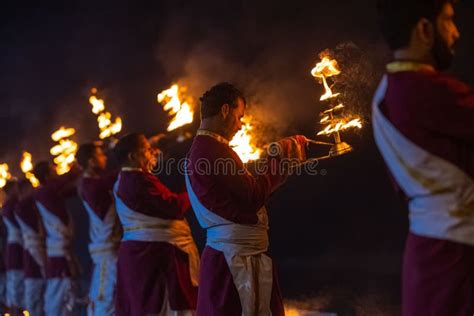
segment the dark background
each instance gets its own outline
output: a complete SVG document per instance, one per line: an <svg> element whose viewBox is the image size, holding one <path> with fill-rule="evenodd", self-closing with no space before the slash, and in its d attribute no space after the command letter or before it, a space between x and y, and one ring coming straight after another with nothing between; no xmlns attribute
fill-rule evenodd
<svg viewBox="0 0 474 316"><path fill-rule="evenodd" d="M176 82L186 85L195 100L216 81L236 82L249 96L250 110L254 116L260 143L297 133L314 136L319 111L326 107L318 101L322 89L309 74L321 51L329 47L338 58L343 72L336 86L348 108L365 119L363 131L343 133L343 138L355 147L354 153L319 164L320 176L293 176L284 187L274 195L268 205L271 222L271 251L279 268L283 293L292 303L301 307L337 312L341 315L397 315L399 311L400 268L407 223L405 206L392 192L383 163L372 139L370 121L370 99L390 54L380 38L376 22L375 1L249 1L85 1L71 3L50 1L33 5L23 2L2 3L0 26L1 53L0 68L0 162L8 162L17 175L22 150L31 151L36 161L49 157L50 133L63 124L78 129L75 139L79 143L97 138L96 122L88 103L89 89L96 86L109 111L124 118L124 132L139 131L151 134L165 130L167 118L156 101L156 94ZM457 11L461 36L457 56L452 72L471 84L474 80L472 57L474 52L472 19L474 10L473 1L462 1ZM77 202L72 204L77 220L85 220L85 214ZM189 142L168 149L175 155L183 155ZM87 230L79 230L80 247L84 250ZM163 178L175 188L179 181L168 176ZM196 229L196 237L201 243L203 235Z"/></svg>

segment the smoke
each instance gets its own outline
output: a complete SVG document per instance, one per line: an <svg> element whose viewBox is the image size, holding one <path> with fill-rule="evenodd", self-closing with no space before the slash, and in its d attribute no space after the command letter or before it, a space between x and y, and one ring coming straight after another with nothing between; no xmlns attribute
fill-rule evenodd
<svg viewBox="0 0 474 316"><path fill-rule="evenodd" d="M232 82L242 89L248 97L248 113L252 115L254 124L257 128L256 134L261 136L260 141L267 142L286 135L296 133L314 133L317 127L318 114L326 105L319 102L322 88L310 74L310 70L319 59L318 52L329 47L342 66L343 75L336 79L336 89L342 93L344 103L352 113L360 115L369 122L370 100L381 74L380 57L375 58L374 47L380 47L377 41L357 40L359 36L355 36L354 41L340 43L333 40L332 35L338 34L338 25L333 31L325 25L327 16L313 22L307 27L273 17L263 5L246 3L243 7L233 8L239 19L216 28L212 13L206 12L213 18L200 19L200 7L185 7L171 13L163 23L163 30L157 45L156 54L157 60L163 67L165 77L188 87L197 105L199 97L214 84L224 81ZM281 14L282 8L273 8L276 15ZM204 34L195 30L206 29ZM320 32L324 28L329 30L325 33ZM191 10L193 18L189 16Z"/></svg>

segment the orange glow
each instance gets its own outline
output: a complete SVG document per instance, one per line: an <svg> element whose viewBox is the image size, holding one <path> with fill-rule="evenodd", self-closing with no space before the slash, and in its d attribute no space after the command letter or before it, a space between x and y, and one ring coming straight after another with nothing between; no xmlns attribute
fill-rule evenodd
<svg viewBox="0 0 474 316"><path fill-rule="evenodd" d="M28 152L24 151L26 152L23 152L22 159L20 163L20 167L26 178L31 182L32 186L36 188L40 185L39 180L35 177L33 173L32 174L33 168L32 155Z"/></svg>
<svg viewBox="0 0 474 316"><path fill-rule="evenodd" d="M2 188L6 185L7 181L11 179L12 177L9 171L9 167L7 163L2 163L4 164L0 164L0 188Z"/></svg>
<svg viewBox="0 0 474 316"><path fill-rule="evenodd" d="M98 125L100 131L99 136L100 139L104 139L109 137L118 133L122 130L122 120L120 117L116 117L114 121L112 118L112 114L106 110L104 100L98 98L94 95L89 97L89 102L92 106L92 112L97 115L97 119ZM91 91L93 94L97 93L97 89L92 87Z"/></svg>
<svg viewBox="0 0 474 316"><path fill-rule="evenodd" d="M324 101L325 100L337 97L339 93L334 94L328 84L326 78L334 76L339 75L341 72L335 59L331 59L328 55L324 56L323 54L321 62L317 63L315 67L311 71L312 76L321 79L326 92L321 96L320 101Z"/></svg>
<svg viewBox="0 0 474 316"><path fill-rule="evenodd" d="M168 112L168 115L172 117L167 128L167 131L171 131L183 126L189 124L193 122L194 111L192 105L192 99L188 98L185 98L184 93L187 89L185 87L181 87L177 84L173 84L170 88L163 91L157 95L157 99L159 103L164 103L163 108L164 111Z"/></svg>
<svg viewBox="0 0 474 316"><path fill-rule="evenodd" d="M253 137L251 133L253 127L250 122L252 118L249 116L245 116L242 120L243 125L241 129L237 132L229 143L229 145L238 155L244 163L254 160L258 159L262 154L262 150L258 148L255 144L252 139Z"/></svg>
<svg viewBox="0 0 474 316"><path fill-rule="evenodd" d="M71 134L72 133L64 134L66 133L61 134L62 138L53 138L53 136L59 131L56 131L52 136L52 139L59 143L50 149L50 154L55 157L53 160L56 166L56 171L58 175L66 174L70 169L70 165L75 161L75 155L77 151L78 147L77 143L68 138L74 135L75 131ZM74 130L73 128L68 130Z"/></svg>

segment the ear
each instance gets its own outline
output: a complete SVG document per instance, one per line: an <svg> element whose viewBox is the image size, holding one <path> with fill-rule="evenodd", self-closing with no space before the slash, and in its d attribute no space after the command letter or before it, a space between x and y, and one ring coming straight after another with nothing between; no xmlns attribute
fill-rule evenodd
<svg viewBox="0 0 474 316"><path fill-rule="evenodd" d="M435 28L432 22L425 18L423 18L418 21L413 33L414 37L417 41L418 42L423 44L423 46L431 48L433 46L435 38Z"/></svg>
<svg viewBox="0 0 474 316"><path fill-rule="evenodd" d="M135 154L130 152L131 153L128 153L127 157L130 163L131 162L135 160Z"/></svg>
<svg viewBox="0 0 474 316"><path fill-rule="evenodd" d="M228 104L224 104L223 106L222 104L221 110L221 114L223 118L225 118L229 115L230 111L230 105Z"/></svg>

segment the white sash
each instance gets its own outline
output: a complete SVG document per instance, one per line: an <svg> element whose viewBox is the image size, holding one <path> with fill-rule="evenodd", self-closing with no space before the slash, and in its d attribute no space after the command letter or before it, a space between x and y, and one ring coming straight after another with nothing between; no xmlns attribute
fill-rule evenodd
<svg viewBox="0 0 474 316"><path fill-rule="evenodd" d="M45 274L45 259L46 261L45 254L46 256L45 249L44 236L43 236L34 230L27 224L18 216L16 216L17 221L21 229L23 236L23 247L32 257L35 261L40 267L43 277Z"/></svg>
<svg viewBox="0 0 474 316"><path fill-rule="evenodd" d="M50 212L42 203L36 201L36 204L43 221L45 227L46 235L46 245L47 255L50 257L70 257L71 255L70 248L73 235L73 225L72 218L69 218L69 226L64 225L62 221L55 215Z"/></svg>
<svg viewBox="0 0 474 316"><path fill-rule="evenodd" d="M4 216L3 219L7 229L7 243L16 243L20 245L22 245L22 237L21 232L19 227L10 220Z"/></svg>
<svg viewBox="0 0 474 316"><path fill-rule="evenodd" d="M399 185L409 199L409 205L410 231L417 235L450 240L457 242L474 245L474 182L467 174L451 163L426 151L412 142L396 129L380 110L379 105L383 100L386 93L388 83L386 75L382 80L375 94L373 102L373 124L375 141L389 169Z"/></svg>
<svg viewBox="0 0 474 316"><path fill-rule="evenodd" d="M199 201L192 188L188 175L185 175L187 189L193 209L200 224L207 232L207 245L223 253L231 273L240 298L243 316L271 315L270 304L273 281L272 259L265 254L269 246L268 233L268 219L265 207L261 208L257 213L259 220L257 225L242 225L231 222L210 211Z"/></svg>
<svg viewBox="0 0 474 316"><path fill-rule="evenodd" d="M91 242L89 245L89 251L92 259L95 264L101 263L104 257L115 257L119 240L116 232L116 225L118 225L115 208L115 204L111 206L103 220L96 214L85 200L82 200L84 206L88 213L89 217L90 228L89 229Z"/></svg>
<svg viewBox="0 0 474 316"><path fill-rule="evenodd" d="M117 213L123 226L124 234L122 240L126 241L131 240L153 242L167 242L177 247L188 255L191 280L194 286L198 286L199 282L199 253L192 237L190 228L186 220L167 220L142 214L131 209L119 198L117 192L120 181L120 175L114 186L114 193Z"/></svg>

